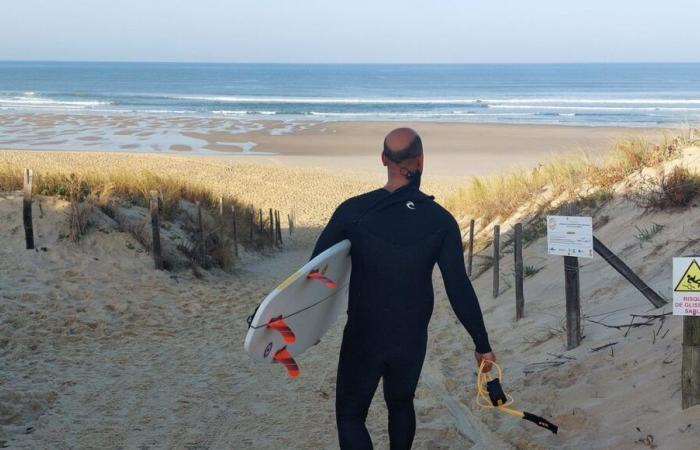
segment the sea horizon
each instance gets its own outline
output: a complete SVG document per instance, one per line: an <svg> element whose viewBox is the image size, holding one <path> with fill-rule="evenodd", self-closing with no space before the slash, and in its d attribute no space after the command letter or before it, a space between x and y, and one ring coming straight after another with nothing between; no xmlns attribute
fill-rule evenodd
<svg viewBox="0 0 700 450"><path fill-rule="evenodd" d="M108 115L112 114L181 115L257 119L329 121L338 120L386 120L650 127L675 127L692 125L700 121L700 63L501 63L435 64L347 63L341 64L269 63L99 62L0 61L0 114L49 112Z"/></svg>

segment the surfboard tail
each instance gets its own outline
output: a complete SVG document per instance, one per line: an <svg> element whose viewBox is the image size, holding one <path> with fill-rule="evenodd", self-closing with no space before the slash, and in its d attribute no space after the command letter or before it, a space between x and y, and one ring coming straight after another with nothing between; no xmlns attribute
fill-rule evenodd
<svg viewBox="0 0 700 450"><path fill-rule="evenodd" d="M288 372L289 377L293 378L298 377L300 372L297 364L289 352L286 347L285 347L276 352L273 358L275 361L284 365Z"/></svg>

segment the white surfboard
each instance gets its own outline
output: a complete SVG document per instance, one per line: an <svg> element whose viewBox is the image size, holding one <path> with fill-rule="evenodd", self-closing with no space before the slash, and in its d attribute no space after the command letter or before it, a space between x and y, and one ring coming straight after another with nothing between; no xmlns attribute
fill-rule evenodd
<svg viewBox="0 0 700 450"><path fill-rule="evenodd" d="M299 371L294 358L310 347L318 343L320 339L335 321L340 312L347 309L349 279L351 270L350 240L343 240L318 255L289 277L278 286L262 301L250 322L250 326L244 344L245 351L255 360L263 362L280 362L286 367L290 376L297 376Z"/></svg>

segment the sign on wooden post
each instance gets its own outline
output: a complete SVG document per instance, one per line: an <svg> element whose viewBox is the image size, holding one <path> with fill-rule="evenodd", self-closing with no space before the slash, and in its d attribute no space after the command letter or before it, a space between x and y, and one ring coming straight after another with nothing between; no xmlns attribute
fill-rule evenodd
<svg viewBox="0 0 700 450"><path fill-rule="evenodd" d="M593 252L592 221L591 217L577 217L577 208L575 204L566 204L561 207L561 216L547 216L547 233L548 253L555 255L564 255L566 311L567 349L572 349L580 346L581 336L580 279L578 257L592 257Z"/></svg>
<svg viewBox="0 0 700 450"><path fill-rule="evenodd" d="M682 365L681 372L682 408L685 409L700 404L700 257L673 258L673 314L683 316L683 332Z"/></svg>

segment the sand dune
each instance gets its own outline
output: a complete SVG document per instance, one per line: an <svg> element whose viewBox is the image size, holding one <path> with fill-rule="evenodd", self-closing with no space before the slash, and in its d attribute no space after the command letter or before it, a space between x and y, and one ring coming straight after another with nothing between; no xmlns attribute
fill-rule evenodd
<svg viewBox="0 0 700 450"><path fill-rule="evenodd" d="M97 171L128 165L142 169L172 171L180 176L205 180L223 191L284 210L296 207L304 230L287 239L284 252L251 259L231 273L213 270L200 279L187 272L152 271L152 260L138 243L105 218L76 244L64 238L67 202L38 196L34 212L38 251L24 251L19 193L2 194L0 201L0 443L11 448L275 448L336 449L333 411L335 372L342 322L338 322L322 342L300 358L302 377L289 381L281 367L256 365L242 352L247 317L265 294L308 258L312 240L339 200L377 185L382 175L235 163L183 157L2 152L3 161L35 168L68 167L87 158ZM681 322L676 316L628 331L608 328L586 320L582 347L565 352L562 322L564 315L562 260L546 255L542 237L525 248L525 262L542 270L525 282L526 318L515 324L510 255L503 256L501 296L492 299L489 273L474 279L494 346L506 371L505 385L521 408L550 418L561 427L556 437L528 423L474 407L474 370L471 342L450 309L439 274L435 273L436 305L431 325L428 355L416 399L418 426L415 449L510 448L650 448L648 434L659 448L695 448L699 438L700 407L679 409ZM670 297L671 255L697 252L698 208L645 215L619 195L593 214L608 219L595 233L664 296ZM652 312L652 306L599 258L583 262L581 276L584 317L610 324L628 324L631 315ZM378 448L387 448L386 413L380 389L371 408L367 423ZM639 243L633 229L655 223L665 226L650 242ZM425 191L448 193L459 179L426 179ZM688 152L683 162L698 165L698 150ZM615 341L614 352L590 350ZM546 361L561 363L551 368L536 364Z"/></svg>

